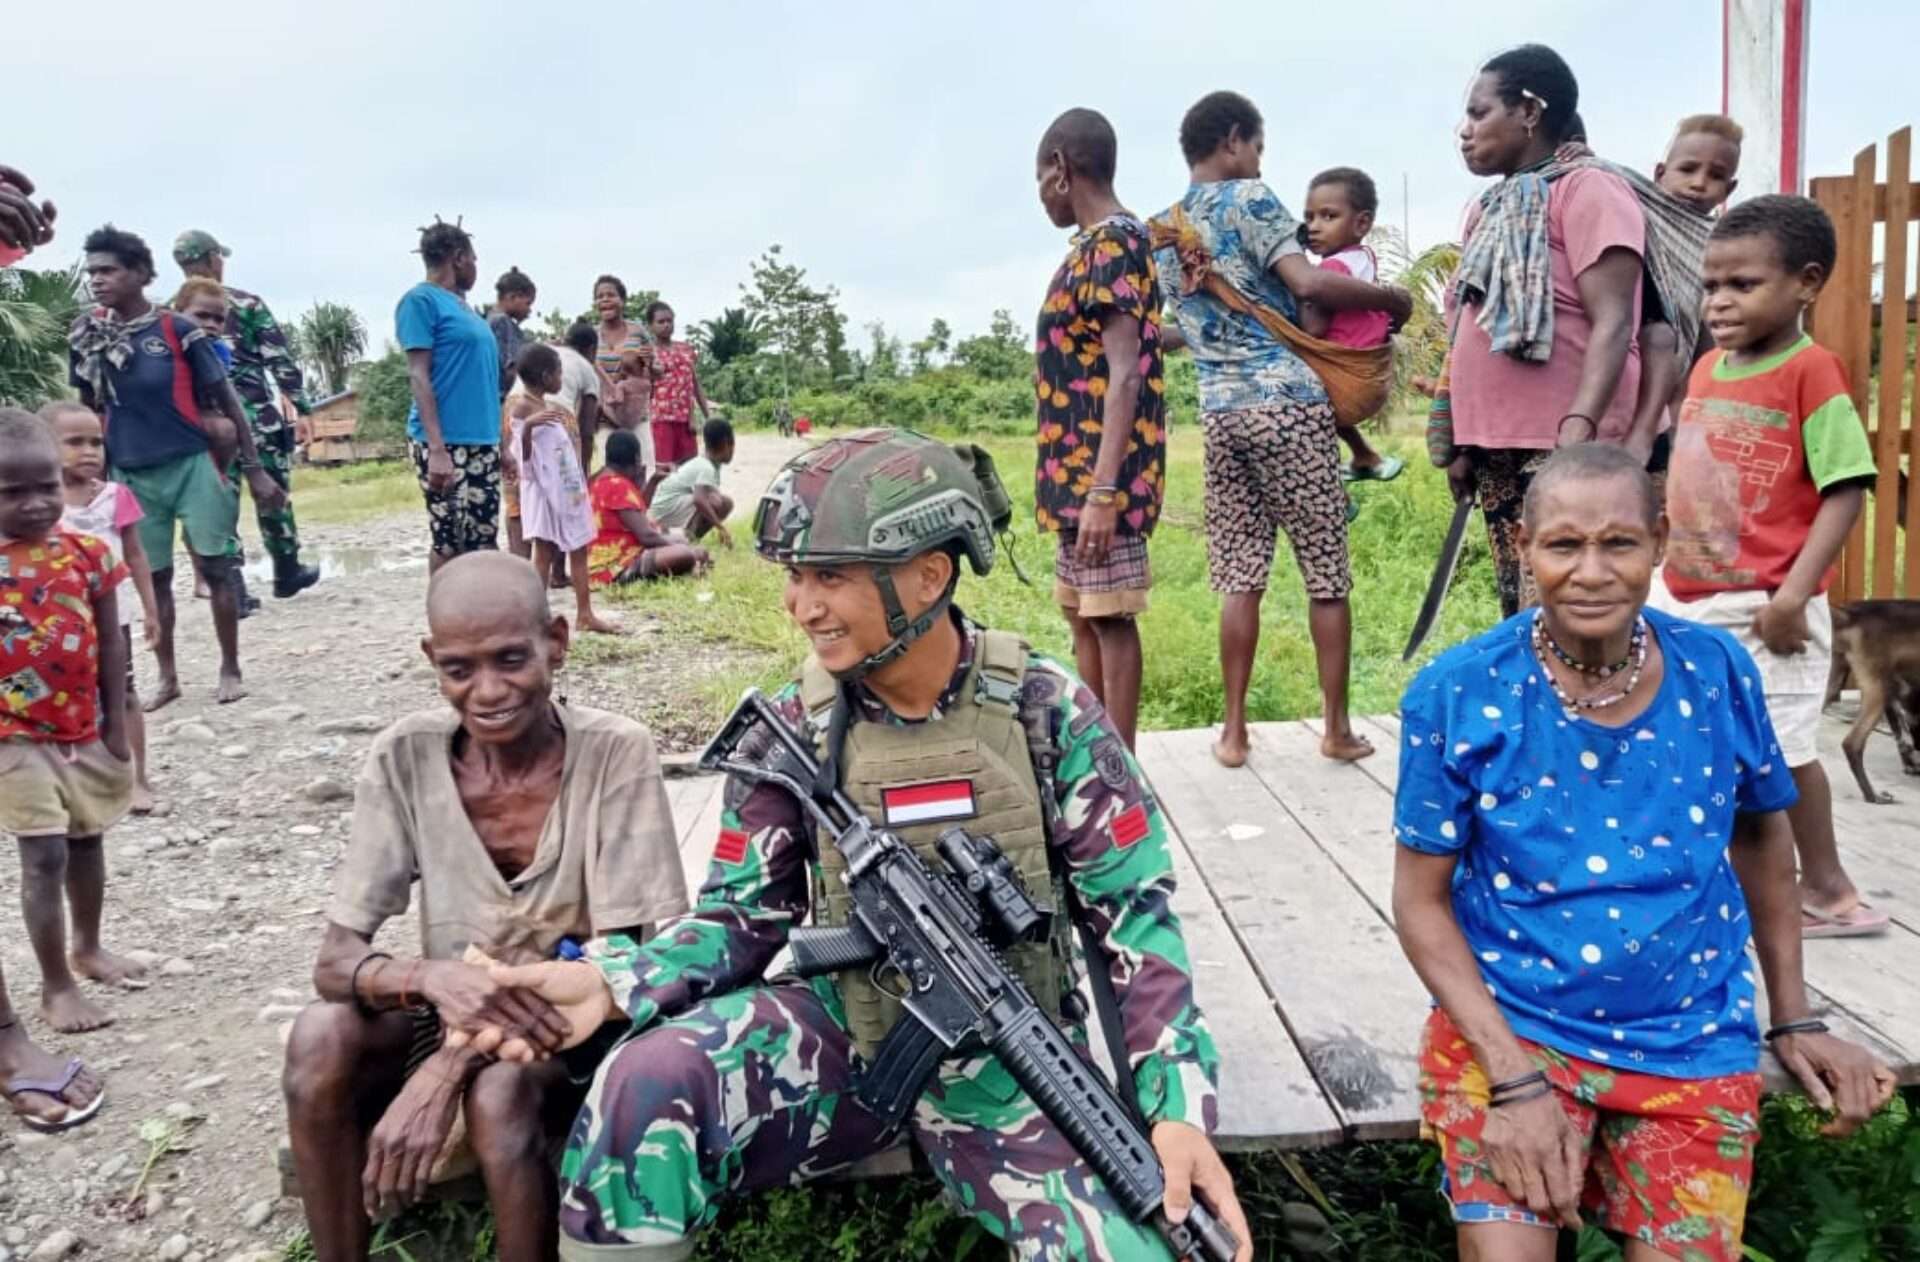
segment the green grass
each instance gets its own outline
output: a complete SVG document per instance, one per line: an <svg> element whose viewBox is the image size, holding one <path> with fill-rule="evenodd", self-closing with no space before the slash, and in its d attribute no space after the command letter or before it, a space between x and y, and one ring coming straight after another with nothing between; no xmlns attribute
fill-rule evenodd
<svg viewBox="0 0 1920 1262"><path fill-rule="evenodd" d="M297 466L293 474L294 505L299 522L323 524L346 524L420 508L420 492L412 466L404 461L371 461L362 463L327 467ZM253 517L250 500L242 520L250 524Z"/></svg>
<svg viewBox="0 0 1920 1262"><path fill-rule="evenodd" d="M1413 437L1386 435L1377 444L1408 459L1408 471L1393 483L1355 488L1363 512L1350 531L1355 582L1352 706L1356 713L1392 712L1411 673L1436 651L1494 623L1499 614L1483 535L1472 538L1441 621L1414 666L1402 665L1400 655L1452 511L1443 479ZM1217 645L1219 599L1208 589L1202 517L1200 434L1184 426L1170 440L1168 507L1151 545L1154 580L1150 609L1140 621L1144 660L1142 727L1187 728L1218 722L1222 698ZM722 639L756 651L765 665L712 680L706 689L717 717L747 683L768 684L786 678L805 650L781 609L781 571L742 548L718 550L715 568L706 580L624 589L611 602L647 610L689 634ZM1024 587L1004 558L985 579L966 574L957 601L976 620L1024 634L1039 648L1070 660L1071 640L1051 593L1054 542L1031 525L1033 448L1026 439L969 436L990 448L1016 502L1016 555L1034 584ZM1318 713L1319 694L1299 577L1284 538L1262 613L1262 636L1248 705L1254 719L1282 719Z"/></svg>

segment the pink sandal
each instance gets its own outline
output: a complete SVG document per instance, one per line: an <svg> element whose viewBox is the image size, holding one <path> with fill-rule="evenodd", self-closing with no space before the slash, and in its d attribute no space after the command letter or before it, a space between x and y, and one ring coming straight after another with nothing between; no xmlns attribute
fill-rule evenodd
<svg viewBox="0 0 1920 1262"><path fill-rule="evenodd" d="M1827 913L1802 905L1802 933L1804 939L1866 937L1884 934L1890 926L1890 918L1888 914L1862 902L1845 914Z"/></svg>

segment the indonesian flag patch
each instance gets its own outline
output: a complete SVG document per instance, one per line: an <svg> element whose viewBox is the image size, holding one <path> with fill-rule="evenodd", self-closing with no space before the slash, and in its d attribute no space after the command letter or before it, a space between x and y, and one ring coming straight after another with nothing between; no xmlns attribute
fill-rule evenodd
<svg viewBox="0 0 1920 1262"><path fill-rule="evenodd" d="M749 836L743 831L732 829L722 829L714 850L714 857L718 862L729 865L737 865L745 858L749 845Z"/></svg>
<svg viewBox="0 0 1920 1262"><path fill-rule="evenodd" d="M1145 805L1137 803L1115 815L1110 822L1110 834L1116 847L1122 849L1128 848L1149 834L1150 828Z"/></svg>
<svg viewBox="0 0 1920 1262"><path fill-rule="evenodd" d="M949 780L882 789L882 804L887 826L896 826L970 818L977 814L973 785L969 779Z"/></svg>

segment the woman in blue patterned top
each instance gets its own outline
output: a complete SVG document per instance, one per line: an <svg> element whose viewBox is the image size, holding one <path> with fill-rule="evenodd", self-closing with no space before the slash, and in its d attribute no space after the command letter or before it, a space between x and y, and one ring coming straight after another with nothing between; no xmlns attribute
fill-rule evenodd
<svg viewBox="0 0 1920 1262"><path fill-rule="evenodd" d="M1629 1262L1668 1256L1736 1262L1757 1130L1761 1035L1840 1133L1855 1128L1892 1094L1892 1073L1813 1017L1803 979L1792 839L1784 812L1797 793L1778 750L1753 661L1728 634L1643 608L1668 530L1644 469L1621 447L1586 443L1556 452L1534 476L1523 510L1521 541L1540 588L1540 603L1440 657L1414 680L1403 699L1394 910L1405 952L1436 1000L1420 1051L1423 1129L1438 1142L1464 1256L1551 1261L1555 1227L1576 1228L1583 1208L1602 1226L1629 1238ZM1771 1000L1765 1027L1758 1014L1750 938Z"/></svg>

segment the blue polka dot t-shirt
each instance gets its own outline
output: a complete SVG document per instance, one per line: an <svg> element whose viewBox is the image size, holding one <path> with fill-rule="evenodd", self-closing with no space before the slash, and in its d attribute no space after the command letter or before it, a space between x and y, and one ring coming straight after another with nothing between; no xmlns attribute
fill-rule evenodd
<svg viewBox="0 0 1920 1262"><path fill-rule="evenodd" d="M1749 654L1726 633L1649 610L1644 613L1665 655L1665 676L1650 707L1623 727L1610 727L1564 708L1531 648L1531 609L1441 656L1415 678L1403 698L1401 762L1394 818L1397 842L1419 852L1460 856L1453 882L1453 911L1491 991L1515 1033L1526 1039L1634 1072L1690 1078L1752 1071L1757 1066L1754 966L1745 954L1750 928L1743 896L1727 855L1736 813L1782 810L1797 798L1765 709L1761 680Z"/></svg>

